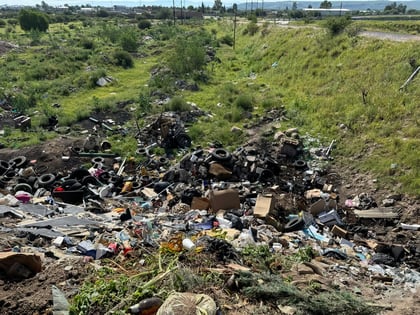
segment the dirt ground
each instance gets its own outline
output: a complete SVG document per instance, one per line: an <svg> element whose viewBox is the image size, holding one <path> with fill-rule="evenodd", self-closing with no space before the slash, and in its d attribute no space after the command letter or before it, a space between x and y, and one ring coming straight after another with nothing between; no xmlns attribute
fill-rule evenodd
<svg viewBox="0 0 420 315"><path fill-rule="evenodd" d="M52 286L57 286L68 299L75 295L83 282L88 278L95 266L92 262L87 261L79 256L68 256L61 257L52 251L44 250L42 261L42 271L30 278L22 280L13 280L0 273L0 314L32 314L36 315L53 314L53 307ZM355 292L372 303L382 307L381 315L407 315L420 314L420 298L418 292L414 289L403 285L390 285L361 276L357 278L350 278L344 274L336 273L325 276L330 281L338 281L343 289ZM0 159L7 160L22 155L35 162L35 168L39 173L46 172L68 172L80 165L89 162L91 158L81 158L71 152L71 148L79 145L83 139L63 136L56 139L34 147L17 150L0 149ZM350 196L365 192L371 195L378 201L396 192L377 188L375 179L368 174L363 174L350 170L346 166L334 165L334 172L341 175L340 196ZM236 296L229 296L223 289L214 289L214 295L218 295L218 301L223 307L223 314L264 314L273 313L272 309L265 313L261 304L253 304ZM403 210L401 221L407 223L420 224L420 204L418 199L403 195L399 204ZM393 242L397 240L402 243L413 242L418 242L416 232L405 232L381 225L373 228L380 233L383 241ZM26 238L11 238L9 233L0 231L0 249L5 250L18 246L24 250L30 250ZM4 227L12 227L14 222L11 218L6 217L0 218L0 225ZM31 245L37 244L41 250L47 245L43 239L31 240ZM4 42L0 42L0 54L14 47ZM279 310L276 314L288 314Z"/></svg>
<svg viewBox="0 0 420 315"><path fill-rule="evenodd" d="M92 263L84 261L83 257L75 256L68 256L58 259L53 252L45 251L43 255L43 266L42 271L31 278L19 281L8 279L5 275L0 276L0 304L1 314L52 314L52 285L57 286L69 298L76 294L79 287L90 273L93 267ZM420 314L420 299L416 290L402 285L392 285L373 280L366 277L351 278L343 274L332 273L325 277L331 281L339 281L340 285L344 290L353 291L357 288L357 294L368 300L373 304L381 306L383 310L380 314L387 315L397 314L404 315ZM61 157L70 155L69 149L81 139L62 137L36 147L17 150L1 149L0 153L1 159L6 159L21 155L25 155L29 159L37 160L36 166L45 171L52 172L69 170L88 161L72 155L69 160ZM334 172L340 175L341 187L340 196L352 196L362 193L368 193L378 200L382 199L393 192L378 189L374 178L366 174L360 174L347 169L341 169L336 164ZM256 310L260 310L258 314L266 314L259 306L248 302L238 296L234 297L228 295L225 291L220 289L217 293L219 302L223 305L223 314L255 314ZM402 221L408 223L419 223L419 201L404 195L400 203L403 209L403 216ZM392 242L397 239L406 242L416 242L416 232L404 232L394 228L390 229L380 225L377 229L378 234L383 228L382 240ZM4 249L11 248L18 246L25 249L27 240L23 238L10 238L10 234L4 233L0 237L0 247ZM6 227L13 226L13 219L5 217L0 219L0 224ZM43 239L31 241L32 246L38 242L40 248L47 245ZM276 314L285 314L279 310Z"/></svg>

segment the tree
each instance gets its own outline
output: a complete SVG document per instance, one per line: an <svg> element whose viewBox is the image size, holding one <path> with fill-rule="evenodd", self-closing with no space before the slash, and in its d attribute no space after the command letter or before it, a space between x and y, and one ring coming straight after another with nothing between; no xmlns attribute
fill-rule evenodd
<svg viewBox="0 0 420 315"><path fill-rule="evenodd" d="M21 27L24 31L30 31L37 30L35 31L45 32L48 30L49 24L48 19L46 15L36 10L30 9L22 9L19 13L19 23Z"/></svg>
<svg viewBox="0 0 420 315"><path fill-rule="evenodd" d="M213 10L220 11L222 8L222 1L220 0L216 0L214 1Z"/></svg>
<svg viewBox="0 0 420 315"><path fill-rule="evenodd" d="M384 11L385 14L405 14L406 10L406 5L400 4L397 6L396 2L393 2L392 4L385 6Z"/></svg>
<svg viewBox="0 0 420 315"><path fill-rule="evenodd" d="M320 8L324 9L328 9L332 8L332 3L329 1L325 0L320 4Z"/></svg>

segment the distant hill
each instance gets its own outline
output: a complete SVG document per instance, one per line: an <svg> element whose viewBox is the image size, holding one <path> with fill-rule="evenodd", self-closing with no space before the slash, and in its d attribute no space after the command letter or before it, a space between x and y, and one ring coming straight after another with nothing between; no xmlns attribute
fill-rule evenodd
<svg viewBox="0 0 420 315"><path fill-rule="evenodd" d="M398 4L402 4L407 6L407 9L413 9L420 10L420 1L386 1L381 0L377 1L331 1L332 5L332 8L339 8L348 9L352 11L363 11L370 10L381 11L388 5L394 2ZM247 2L238 4L238 10L254 10L258 9L271 10L283 10L287 8L291 9L294 1L287 1L267 2L259 0L261 1L247 1ZM298 9L308 8L310 5L313 8L319 8L322 1L295 1Z"/></svg>

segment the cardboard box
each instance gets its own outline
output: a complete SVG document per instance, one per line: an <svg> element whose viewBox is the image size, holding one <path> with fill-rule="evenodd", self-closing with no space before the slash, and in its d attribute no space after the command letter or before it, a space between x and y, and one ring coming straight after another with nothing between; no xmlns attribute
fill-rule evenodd
<svg viewBox="0 0 420 315"><path fill-rule="evenodd" d="M327 205L325 200L323 199L319 199L310 206L309 211L312 215L317 215L325 211Z"/></svg>
<svg viewBox="0 0 420 315"><path fill-rule="evenodd" d="M270 214L274 214L274 200L272 195L271 194L265 195L259 194L257 197L256 204L254 208L254 216L260 218L265 218Z"/></svg>
<svg viewBox="0 0 420 315"><path fill-rule="evenodd" d="M210 200L204 197L193 197L191 204L191 209L196 210L208 210L210 207Z"/></svg>
<svg viewBox="0 0 420 315"><path fill-rule="evenodd" d="M331 233L334 235L344 238L347 236L347 231L345 229L338 227L340 226L334 225L331 230Z"/></svg>
<svg viewBox="0 0 420 315"><path fill-rule="evenodd" d="M220 190L218 191L211 190L209 196L210 202L210 206L213 211L217 211L221 209L227 210L232 209L239 209L241 205L240 204L239 194L238 190L234 189L228 189L224 190Z"/></svg>

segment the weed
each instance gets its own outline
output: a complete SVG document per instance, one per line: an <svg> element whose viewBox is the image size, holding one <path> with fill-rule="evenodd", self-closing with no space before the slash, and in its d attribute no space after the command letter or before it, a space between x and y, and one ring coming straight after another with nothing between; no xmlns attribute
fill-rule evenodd
<svg viewBox="0 0 420 315"><path fill-rule="evenodd" d="M174 96L169 102L165 104L165 107L164 107L166 111L173 111L178 112L187 111L191 110L191 105L187 103L183 97L181 96Z"/></svg>

